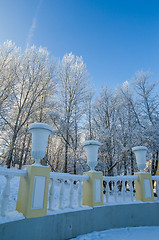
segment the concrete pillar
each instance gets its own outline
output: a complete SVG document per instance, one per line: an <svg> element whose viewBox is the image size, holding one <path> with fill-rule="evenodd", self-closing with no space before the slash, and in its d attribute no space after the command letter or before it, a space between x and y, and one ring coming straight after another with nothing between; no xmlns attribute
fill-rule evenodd
<svg viewBox="0 0 159 240"><path fill-rule="evenodd" d="M103 205L103 176L102 172L99 172L91 171L89 172L83 173L89 176L89 180L83 182L83 205L85 205L90 206L90 207Z"/></svg>
<svg viewBox="0 0 159 240"><path fill-rule="evenodd" d="M137 180L135 181L136 193L136 200L142 201L145 202L154 202L154 197L152 183L152 178L150 173L141 172L137 172L139 173L134 174L139 176L139 180Z"/></svg>
<svg viewBox="0 0 159 240"><path fill-rule="evenodd" d="M46 216L47 208L47 199L48 193L49 179L50 171L49 167L37 166L32 165L23 167L27 169L27 177L21 177L20 179L18 195L16 209L19 212L23 213L23 215L27 218L37 217Z"/></svg>

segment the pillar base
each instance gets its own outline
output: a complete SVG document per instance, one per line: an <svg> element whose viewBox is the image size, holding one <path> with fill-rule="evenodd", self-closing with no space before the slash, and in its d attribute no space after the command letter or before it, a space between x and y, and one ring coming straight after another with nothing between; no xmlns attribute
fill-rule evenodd
<svg viewBox="0 0 159 240"><path fill-rule="evenodd" d="M154 197L152 183L152 178L150 173L143 173L137 172L139 173L134 174L139 176L139 180L135 180L136 194L136 200L137 200L145 202L154 202Z"/></svg>
<svg viewBox="0 0 159 240"><path fill-rule="evenodd" d="M27 170L27 177L21 177L20 179L18 195L16 209L19 212L23 213L23 215L27 218L37 217L46 216L47 208L47 199L48 193L49 179L50 171L49 167L38 166L34 166L30 165L32 166L26 166L22 168L28 169Z"/></svg>
<svg viewBox="0 0 159 240"><path fill-rule="evenodd" d="M102 172L96 172L94 171L90 172L92 171L84 173L84 174L89 176L89 180L83 182L83 205L85 205L90 206L90 207L103 205L103 176Z"/></svg>

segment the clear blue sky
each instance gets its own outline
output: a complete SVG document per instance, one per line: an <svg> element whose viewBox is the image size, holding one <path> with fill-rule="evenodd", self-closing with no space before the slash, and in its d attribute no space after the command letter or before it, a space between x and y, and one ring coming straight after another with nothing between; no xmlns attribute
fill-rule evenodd
<svg viewBox="0 0 159 240"><path fill-rule="evenodd" d="M0 44L7 40L13 40L17 46L26 47L27 41L31 45L41 46L46 47L52 56L58 57L62 58L65 53L71 52L76 55L81 56L86 64L92 82L98 92L104 84L112 89L133 77L134 73L141 69L145 71L150 70L153 74L153 80L159 80L159 1L133 0L129 0L125 1L121 0L32 0L0 0Z"/></svg>

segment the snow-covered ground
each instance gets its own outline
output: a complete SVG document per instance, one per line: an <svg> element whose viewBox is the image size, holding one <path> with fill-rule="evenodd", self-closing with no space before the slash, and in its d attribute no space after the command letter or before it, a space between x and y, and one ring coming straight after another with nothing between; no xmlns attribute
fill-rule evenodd
<svg viewBox="0 0 159 240"><path fill-rule="evenodd" d="M159 239L159 227L137 227L133 228L128 228L112 229L104 231L99 232L95 232L88 234L82 235L72 239L81 240L151 240L155 240Z"/></svg>

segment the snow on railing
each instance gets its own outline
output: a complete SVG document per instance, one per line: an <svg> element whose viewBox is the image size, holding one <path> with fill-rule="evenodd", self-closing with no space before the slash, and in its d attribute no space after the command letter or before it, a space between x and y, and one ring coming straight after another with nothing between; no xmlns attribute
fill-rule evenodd
<svg viewBox="0 0 159 240"><path fill-rule="evenodd" d="M139 179L140 178L136 175L127 175L125 176L120 176L110 177L112 176L107 177L103 176L103 186L104 200L104 204L115 202L128 202L126 201L132 202L137 199L135 197L134 181Z"/></svg>
<svg viewBox="0 0 159 240"><path fill-rule="evenodd" d="M154 191L154 195L157 199L158 202L159 200L159 176L152 176L153 186Z"/></svg>
<svg viewBox="0 0 159 240"><path fill-rule="evenodd" d="M48 197L48 210L52 210L68 208L73 208L82 207L82 203L83 181L89 180L89 175L76 175L65 173L55 173L50 172L50 181ZM136 175L125 176L121 176L111 177L112 176L103 177L103 182L104 204L114 203L131 202L136 201L135 194L134 181L140 178ZM0 168L0 176L5 176L5 180L4 187L0 189L2 189L1 199L0 206L1 204L0 212L0 216L5 216L7 211L10 193L10 186L11 180L15 177L27 177L27 170L18 170L12 169ZM155 199L159 202L159 176L152 176L152 178L154 189ZM14 192L15 204L18 192L17 189L15 194ZM19 180L15 183L18 189ZM12 190L14 190L14 186Z"/></svg>
<svg viewBox="0 0 159 240"><path fill-rule="evenodd" d="M5 178L6 179L6 183L3 189L2 194L1 205L0 214L1 216L5 216L5 212L6 212L9 200L10 190L10 183L13 177L17 176L21 177L20 176L26 177L27 175L27 170L20 170L12 169L0 168L0 175L3 175Z"/></svg>
<svg viewBox="0 0 159 240"><path fill-rule="evenodd" d="M50 180L51 184L49 192L49 205L48 209L51 210L68 208L81 207L82 207L82 182L90 179L88 175L74 175L66 173L57 173L53 172L55 173L50 173Z"/></svg>

